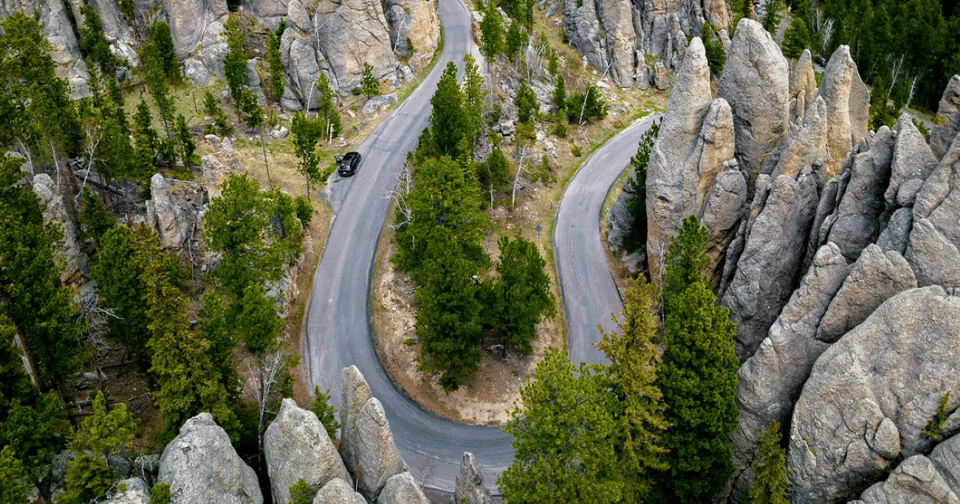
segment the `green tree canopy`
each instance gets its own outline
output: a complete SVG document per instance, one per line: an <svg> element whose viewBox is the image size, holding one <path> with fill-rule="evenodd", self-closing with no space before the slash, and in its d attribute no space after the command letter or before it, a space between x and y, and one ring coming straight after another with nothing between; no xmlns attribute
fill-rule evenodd
<svg viewBox="0 0 960 504"><path fill-rule="evenodd" d="M506 38L506 53L508 57L512 59L526 47L528 40L527 34L519 22L513 22L507 31Z"/></svg>
<svg viewBox="0 0 960 504"><path fill-rule="evenodd" d="M748 491L749 504L786 504L790 501L787 496L789 485L786 463L786 450L781 447L781 425L774 419L761 433L761 438L757 456L752 468L754 480Z"/></svg>
<svg viewBox="0 0 960 504"><path fill-rule="evenodd" d="M650 153L659 133L660 122L653 121L649 129L643 133L639 142L637 154L631 158L630 165L631 173L625 182L631 194L627 200L627 209L632 222L629 229L623 240L624 249L628 252L632 253L646 246L647 234L646 189L647 170ZM646 260L640 269L646 269Z"/></svg>
<svg viewBox="0 0 960 504"><path fill-rule="evenodd" d="M321 121L317 119L309 119L298 111L294 115L290 129L294 151L298 159L297 171L305 178L308 200L311 194L311 183L319 179L321 172L319 167L320 159L316 148L318 140L324 132L321 129Z"/></svg>
<svg viewBox="0 0 960 504"><path fill-rule="evenodd" d="M784 35L784 39L781 45L782 50L785 57L796 60L801 56L804 50L810 48L810 37L809 30L803 18L799 17L794 17Z"/></svg>
<svg viewBox="0 0 960 504"><path fill-rule="evenodd" d="M380 87L380 83L373 74L373 67L368 63L364 63L364 68L362 72L361 86L361 91L368 99L381 94Z"/></svg>
<svg viewBox="0 0 960 504"><path fill-rule="evenodd" d="M459 148L470 126L468 119L464 114L463 99L457 79L457 68L453 62L448 62L438 83L437 90L431 100L432 110L430 131L435 145L436 156L446 155L456 159L460 156Z"/></svg>
<svg viewBox="0 0 960 504"><path fill-rule="evenodd" d="M497 9L496 3L492 1L487 1L483 18L480 24L481 36L481 52L487 60L491 60L504 50L503 31L503 20Z"/></svg>
<svg viewBox="0 0 960 504"><path fill-rule="evenodd" d="M528 122L539 109L539 105L535 94L526 81L522 81L520 88L517 90L515 102L518 108L518 118L520 122L524 123Z"/></svg>
<svg viewBox="0 0 960 504"><path fill-rule="evenodd" d="M330 398L329 388L325 393L320 391L319 386L314 385L314 399L311 404L310 409L318 418L332 440L336 440L336 431L340 428L340 424L335 420L336 409L329 404Z"/></svg>
<svg viewBox="0 0 960 504"><path fill-rule="evenodd" d="M150 334L144 299L145 286L141 277L145 273L144 265L136 260L136 246L134 232L125 226L114 226L103 236L98 247L98 259L91 269L91 277L97 281L102 306L112 310L115 316L108 319L108 327L111 335L131 352L139 365L148 368L150 360L147 344Z"/></svg>
<svg viewBox="0 0 960 504"><path fill-rule="evenodd" d="M103 72L113 75L119 67L125 66L125 61L113 54L110 50L110 44L104 33L101 20L98 13L90 3L80 5L79 11L84 20L78 30L78 36L77 44L82 53L93 60Z"/></svg>
<svg viewBox="0 0 960 504"><path fill-rule="evenodd" d="M524 410L514 410L503 430L514 437L511 442L515 455L513 463L502 473L497 482L506 503L549 502L606 503L621 501L624 482L614 444L610 442L618 427L610 409L613 397L604 387L600 377L591 373L583 366L578 370L571 364L564 352L549 351L537 366L534 379L522 386L520 392Z"/></svg>

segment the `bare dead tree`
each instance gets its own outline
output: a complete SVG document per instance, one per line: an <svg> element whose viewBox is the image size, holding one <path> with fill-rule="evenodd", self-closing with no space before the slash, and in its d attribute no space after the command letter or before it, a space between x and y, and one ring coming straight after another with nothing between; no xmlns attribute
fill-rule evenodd
<svg viewBox="0 0 960 504"><path fill-rule="evenodd" d="M396 220L390 224L391 228L395 230L412 222L412 209L406 199L412 188L412 176L409 170L409 165L405 165L403 171L397 175L398 182L396 186L398 189L386 192L386 197L395 199L396 203L396 212L398 216L402 216L402 219Z"/></svg>

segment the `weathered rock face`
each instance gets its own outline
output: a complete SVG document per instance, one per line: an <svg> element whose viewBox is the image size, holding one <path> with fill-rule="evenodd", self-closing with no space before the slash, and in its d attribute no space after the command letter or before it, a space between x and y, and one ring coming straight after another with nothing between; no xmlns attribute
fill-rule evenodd
<svg viewBox="0 0 960 504"><path fill-rule="evenodd" d="M957 465L957 444L954 437L937 446L929 458L923 455L915 455L904 460L885 481L872 485L861 495L859 500L853 501L849 504L884 504L901 502L915 504L960 504L955 488L951 486L960 476L960 469Z"/></svg>
<svg viewBox="0 0 960 504"><path fill-rule="evenodd" d="M822 98L816 98L804 115L802 125L791 124L790 129L783 148L779 154L779 158L771 176L776 177L780 175L796 176L803 167L816 164L822 165L826 157L827 123L826 104Z"/></svg>
<svg viewBox="0 0 960 504"><path fill-rule="evenodd" d="M67 80L73 88L71 98L76 99L90 96L90 92L87 86L89 76L77 43L68 7L63 0L51 0L38 3L40 23L44 34L50 42L52 47L50 56L57 64L56 72L58 76Z"/></svg>
<svg viewBox="0 0 960 504"><path fill-rule="evenodd" d="M430 501L427 499L420 487L409 472L403 472L389 478L384 486L382 491L377 499L377 504L429 504Z"/></svg>
<svg viewBox="0 0 960 504"><path fill-rule="evenodd" d="M842 287L830 304L817 331L817 339L828 343L832 343L861 323L885 300L900 292L917 287L917 282L909 265L903 257L896 251L883 252L879 246L871 244L864 249Z"/></svg>
<svg viewBox="0 0 960 504"><path fill-rule="evenodd" d="M606 68L606 55L601 51L597 42L597 34L600 29L595 2L578 2L578 0L563 0L563 10L564 22L563 27L571 45L579 51L585 61L597 68Z"/></svg>
<svg viewBox="0 0 960 504"><path fill-rule="evenodd" d="M720 81L718 95L728 101L733 112L736 137L736 154L742 170L749 175L748 184L752 186L764 160L776 146L779 139L787 131L789 103L789 87L790 69L777 44L758 22L744 18L738 24Z"/></svg>
<svg viewBox="0 0 960 504"><path fill-rule="evenodd" d="M389 26L390 41L395 53L399 55L408 56L407 62L416 72L428 64L439 44L440 24L434 3L417 0L385 0L384 5L385 18Z"/></svg>
<svg viewBox="0 0 960 504"><path fill-rule="evenodd" d="M759 445L760 433L774 420L779 421L784 428L788 426L794 403L817 358L825 351L828 345L815 339L817 328L831 300L847 276L849 268L838 247L829 243L818 251L809 270L754 355L745 361L738 372L736 402L741 413L738 428L731 435L734 464L739 474L735 475L731 496L740 495L752 479L750 468Z"/></svg>
<svg viewBox="0 0 960 504"><path fill-rule="evenodd" d="M939 125L932 128L929 135L930 146L933 152L938 158L942 158L946 153L950 145L960 132L960 75L954 75L948 82L938 106L937 121Z"/></svg>
<svg viewBox="0 0 960 504"><path fill-rule="evenodd" d="M214 21L224 22L228 13L227 5L225 0L164 0L164 8L166 12L176 55L178 59L182 60L188 57L200 44L208 25Z"/></svg>
<svg viewBox="0 0 960 504"><path fill-rule="evenodd" d="M188 225L183 210L171 194L166 179L158 173L151 177L151 199L148 203L148 221L158 233L164 248L175 249L179 247L187 237Z"/></svg>
<svg viewBox="0 0 960 504"><path fill-rule="evenodd" d="M469 452L465 452L461 463L460 471L456 479L456 484L454 492L454 502L466 504L491 504L492 500L490 492L483 484L483 478L476 464L475 456Z"/></svg>
<svg viewBox="0 0 960 504"><path fill-rule="evenodd" d="M746 180L735 159L731 159L723 163L722 169L717 175L708 195L703 209L701 221L708 231L708 240L705 247L705 255L710 261L710 269L713 273L712 287L717 288L722 280L721 267L727 260L729 248L736 236L742 219L746 216L748 191Z"/></svg>
<svg viewBox="0 0 960 504"><path fill-rule="evenodd" d="M857 67L850 55L849 46L841 45L831 57L824 72L817 95L824 98L827 105L828 119L828 137L826 169L829 178L835 175L842 165L845 157L855 143L866 135L869 109L869 92L860 78Z"/></svg>
<svg viewBox="0 0 960 504"><path fill-rule="evenodd" d="M316 52L309 39L299 36L294 28L287 28L281 38L281 55L283 59L285 72L292 91L298 99L302 107L313 109L317 108L315 83L320 74L320 69Z"/></svg>
<svg viewBox="0 0 960 504"><path fill-rule="evenodd" d="M817 85L812 64L812 58L809 50L805 49L791 70L789 88L789 92L790 102L789 107L792 118L803 119L807 109L813 101L816 95L817 89Z"/></svg>
<svg viewBox="0 0 960 504"><path fill-rule="evenodd" d="M622 88L634 87L634 48L636 44L635 33L632 20L633 16L632 4L630 0L601 0L597 3L598 17L606 28L605 35L605 44L610 64L610 74L615 84Z"/></svg>
<svg viewBox="0 0 960 504"><path fill-rule="evenodd" d="M762 211L758 215L751 228L733 280L723 296L721 304L731 309L731 319L738 324L735 347L738 356L743 360L753 355L794 290L798 266L803 256L804 247L818 202L816 177L808 167L797 178L781 176L774 180Z"/></svg>
<svg viewBox="0 0 960 504"><path fill-rule="evenodd" d="M171 504L189 504L203 502L214 502L226 504L262 504L263 499L255 472L240 459L233 447L226 432L216 424L209 413L203 413L187 421L176 438L167 445L161 457L159 481L169 484L173 497Z"/></svg>
<svg viewBox="0 0 960 504"><path fill-rule="evenodd" d="M914 208L915 219L924 218L929 220L934 227L955 247L960 248L960 226L957 226L957 217L960 213L960 136L958 136L935 170L924 182L916 197Z"/></svg>
<svg viewBox="0 0 960 504"><path fill-rule="evenodd" d="M697 37L691 44L680 70L660 127L658 139L651 152L648 168L646 195L648 222L647 252L650 263L650 271L658 271L660 251L666 249L670 239L679 228L683 218L694 211L692 197L699 184L697 180L699 153L695 152L699 142L704 120L711 106L710 75L702 42Z"/></svg>
<svg viewBox="0 0 960 504"><path fill-rule="evenodd" d="M242 3L245 13L251 14L270 30L276 30L281 18L287 15L289 0L243 0Z"/></svg>
<svg viewBox="0 0 960 504"><path fill-rule="evenodd" d="M914 221L906 251L904 256L913 268L919 286L939 285L951 287L960 286L960 270L957 266L960 262L960 253L955 245L949 242L928 219L922 218Z"/></svg>
<svg viewBox="0 0 960 504"><path fill-rule="evenodd" d="M390 43L389 28L383 13L383 8L379 0L332 0L320 4L316 13L315 24L325 27L317 35L320 52L330 68L332 87L343 95L359 85L365 62L373 66L373 76L380 80L397 71L398 63Z"/></svg>
<svg viewBox="0 0 960 504"><path fill-rule="evenodd" d="M375 501L389 478L398 474L409 471L396 446L381 404L376 398L372 398L370 390L363 377L355 366L343 369L340 416L342 425L342 431L339 450L346 467L352 472L361 493L370 501Z"/></svg>
<svg viewBox="0 0 960 504"><path fill-rule="evenodd" d="M104 501L104 504L150 504L150 491L145 482L139 476L121 481L120 484L125 486L125 490Z"/></svg>
<svg viewBox="0 0 960 504"><path fill-rule="evenodd" d="M793 502L841 502L853 498L874 481L899 457L908 457L929 450L931 441L921 433L937 409L941 398L949 391L954 398L960 390L955 378L960 368L960 298L948 296L941 287L935 286L905 291L887 300L862 323L829 348L817 361L796 405L792 421L787 466L793 477ZM960 401L953 398L948 406L952 410Z"/></svg>
<svg viewBox="0 0 960 504"><path fill-rule="evenodd" d="M353 490L353 486L341 479L335 478L329 482L318 492L313 501L313 504L368 504L362 495Z"/></svg>
<svg viewBox="0 0 960 504"><path fill-rule="evenodd" d="M77 277L81 273L89 270L89 260L81 251L77 236L77 226L69 216L62 197L58 192L55 182L46 174L40 173L33 178L33 190L44 207L43 218L45 222L54 222L62 226L63 234L62 246L57 252L57 257L64 261L64 268L60 275L61 281L66 282Z"/></svg>
<svg viewBox="0 0 960 504"><path fill-rule="evenodd" d="M895 125L896 137L894 146L889 186L883 194L887 204L892 206L896 203L901 186L912 180L924 181L937 165L938 161L922 136L908 115L902 114Z"/></svg>
<svg viewBox="0 0 960 504"><path fill-rule="evenodd" d="M880 231L879 218L885 207L883 196L884 186L889 177L889 166L877 161L872 150L857 154L852 163L849 182L837 208L834 219L829 231L829 240L837 244L849 261L855 261L866 245L876 241Z"/></svg>
<svg viewBox="0 0 960 504"><path fill-rule="evenodd" d="M298 407L295 401L288 399L283 399L280 412L264 433L264 453L271 484L274 503L287 504L290 500L289 488L302 478L316 492L334 478L340 478L348 483L352 481L338 453L323 426L313 412Z"/></svg>

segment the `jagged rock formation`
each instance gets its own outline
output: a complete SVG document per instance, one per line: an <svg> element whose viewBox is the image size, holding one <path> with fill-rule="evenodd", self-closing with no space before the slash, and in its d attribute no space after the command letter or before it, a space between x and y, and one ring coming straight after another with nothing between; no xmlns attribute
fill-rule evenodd
<svg viewBox="0 0 960 504"><path fill-rule="evenodd" d="M169 484L173 496L171 504L188 504L202 502L214 502L226 504L262 504L263 500L256 473L241 460L234 449L226 432L216 424L209 413L202 413L186 421L176 438L167 445L161 457L159 481Z"/></svg>
<svg viewBox="0 0 960 504"><path fill-rule="evenodd" d="M276 418L265 431L263 440L264 454L270 479L274 504L285 504L290 502L289 488L303 478L313 491L318 491L330 481L337 478L349 483L353 482L321 422L313 412L298 407L295 401L289 398L283 400L280 411Z"/></svg>
<svg viewBox="0 0 960 504"><path fill-rule="evenodd" d="M456 479L456 484L454 492L454 502L466 504L491 504L492 500L490 492L483 484L483 478L476 464L475 456L469 452L465 452L461 463L460 471Z"/></svg>
<svg viewBox="0 0 960 504"><path fill-rule="evenodd" d="M790 96L789 91L790 70L776 43L760 24L745 17L737 26L720 80L718 94L729 102L734 116L734 128L736 136L735 151L742 170L749 175L748 184L752 186L764 160L775 147L779 139L787 129Z"/></svg>
<svg viewBox="0 0 960 504"><path fill-rule="evenodd" d="M687 49L687 37L698 35L704 22L709 20L725 36L731 17L730 8L721 0L668 0L664 1L642 0L599 0L593 1L555 0L562 4L563 28L570 42L589 64L604 72L608 70L613 82L620 87L647 87L654 79L659 90L669 88L666 71L678 71ZM651 69L645 61L644 54L659 58L658 67ZM546 6L540 2L541 10Z"/></svg>
<svg viewBox="0 0 960 504"><path fill-rule="evenodd" d="M824 98L827 105L828 121L828 133L827 156L825 163L827 176L832 177L840 170L846 155L859 139L865 137L868 131L867 124L869 117L869 92L859 76L857 67L850 55L849 46L842 45L831 57L824 72L817 95Z"/></svg>
<svg viewBox="0 0 960 504"><path fill-rule="evenodd" d="M809 50L805 49L798 60L795 63L791 70L789 86L789 92L790 102L789 107L792 119L803 119L806 109L813 100L816 94L817 88L815 73L812 64L812 57Z"/></svg>
<svg viewBox="0 0 960 504"><path fill-rule="evenodd" d="M901 502L907 502L915 504L960 504L960 442L960 438L953 436L937 446L929 456L915 455L905 459L885 481L874 484L861 495L859 500L853 501L849 504L889 504Z"/></svg>
<svg viewBox="0 0 960 504"><path fill-rule="evenodd" d="M960 298L948 296L940 286L907 290L886 301L865 321L834 344L818 359L796 405L790 432L789 469L793 477L794 502L839 502L856 496L862 489L881 476L895 459L923 453L931 447L931 440L922 435L922 430L933 417L944 394L957 395L960 390L954 378L960 370ZM952 399L950 409L960 401Z"/></svg>
<svg viewBox="0 0 960 504"><path fill-rule="evenodd" d="M325 28L317 33L319 53L329 66L331 83L338 92L345 93L359 85L364 62L373 66L373 75L379 79L383 79L390 73L396 73L398 63L390 43L389 31L380 0L342 0L338 2L324 2L318 6L315 22Z"/></svg>
<svg viewBox="0 0 960 504"><path fill-rule="evenodd" d="M340 417L342 425L342 430L339 451L347 468L356 480L360 492L370 501L375 501L389 479L404 472L409 472L409 468L403 460L395 443L381 404L371 393L366 381L354 365L344 369L342 373Z"/></svg>
<svg viewBox="0 0 960 504"><path fill-rule="evenodd" d="M33 190L44 207L43 218L45 222L54 222L60 225L63 231L62 247L57 251L57 257L63 260L64 268L60 275L61 281L66 282L77 278L81 274L89 274L89 260L86 255L81 252L76 225L69 215L61 191L63 187L55 183L49 175L42 173L33 177Z"/></svg>
<svg viewBox="0 0 960 504"><path fill-rule="evenodd" d="M150 504L150 491L143 479L137 477L120 480L119 485L125 486L125 491L115 494L110 498L104 501L104 504Z"/></svg>
<svg viewBox="0 0 960 504"><path fill-rule="evenodd" d="M334 478L329 482L318 492L313 501L313 504L368 504L362 495L354 491L352 486L342 479Z"/></svg>
<svg viewBox="0 0 960 504"><path fill-rule="evenodd" d="M404 472L393 476L388 479L377 499L377 504L429 504L429 501L424 494L420 487L409 472Z"/></svg>
<svg viewBox="0 0 960 504"><path fill-rule="evenodd" d="M164 248L173 249L177 248L186 240L188 229L188 224L183 210L171 193L166 180L160 173L152 175L150 182L151 192L151 199L147 203L147 220L150 226L157 231Z"/></svg>
<svg viewBox="0 0 960 504"><path fill-rule="evenodd" d="M954 75L949 82L938 105L938 112L936 118L937 125L932 128L929 134L930 147L935 155L940 159L944 156L952 141L960 132L960 75Z"/></svg>

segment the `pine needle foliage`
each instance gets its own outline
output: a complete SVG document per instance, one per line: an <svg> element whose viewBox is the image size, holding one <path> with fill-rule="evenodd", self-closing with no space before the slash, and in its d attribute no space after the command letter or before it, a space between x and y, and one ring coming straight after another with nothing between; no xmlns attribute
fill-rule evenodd
<svg viewBox="0 0 960 504"><path fill-rule="evenodd" d="M781 424L774 419L761 433L757 459L753 465L752 470L755 479L748 491L748 504L786 504L790 501L787 497L789 485L786 463L786 451L781 445Z"/></svg>

